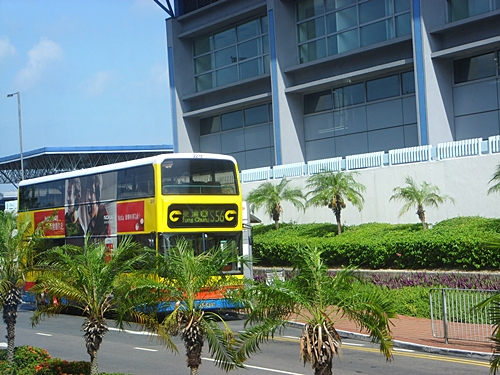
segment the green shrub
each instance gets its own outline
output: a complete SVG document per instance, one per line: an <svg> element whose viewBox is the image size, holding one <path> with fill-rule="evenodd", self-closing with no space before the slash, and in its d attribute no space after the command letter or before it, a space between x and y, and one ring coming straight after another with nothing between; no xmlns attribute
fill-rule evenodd
<svg viewBox="0 0 500 375"><path fill-rule="evenodd" d="M477 217L458 217L441 222L426 230L419 224L398 224L372 223L348 227L340 236L336 234L336 227L332 224L283 224L277 231L273 225L266 226L260 225L253 228L254 245L253 250L260 266L289 266L296 253L296 249L306 245L323 249L325 262L330 267L354 266L359 268L376 269L388 268L395 269L440 269L488 270L500 268L500 253L487 245L491 239L500 235L500 220Z"/></svg>
<svg viewBox="0 0 500 375"><path fill-rule="evenodd" d="M354 292L369 289L381 289L384 294L391 300L395 301L396 313L401 315L424 318L430 318L430 314L429 293L431 288L422 286L405 287L393 289L385 285L377 285L369 280L368 278L361 278L362 282L354 285Z"/></svg>
<svg viewBox="0 0 500 375"><path fill-rule="evenodd" d="M407 316L426 318L430 319L430 309L429 296L430 288L426 287L418 286L416 287L404 287L400 289L387 289L388 292L393 300L397 302L397 314Z"/></svg>
<svg viewBox="0 0 500 375"><path fill-rule="evenodd" d="M14 366L10 367L6 361L7 349L0 349L0 374L33 375L61 375L65 374L70 375L85 375L90 374L90 363L82 361L67 361L59 359L52 359L47 351L43 349L31 346L21 346L15 348L14 357Z"/></svg>
<svg viewBox="0 0 500 375"><path fill-rule="evenodd" d="M90 374L90 362L80 361L68 361L60 359L53 359L43 363L38 366L38 370L35 375L86 375Z"/></svg>
<svg viewBox="0 0 500 375"><path fill-rule="evenodd" d="M36 368L39 364L50 360L50 356L46 350L30 346L21 346L15 348L14 355L14 366L10 367L6 360L7 354L7 349L0 349L0 374L9 374L14 372L18 375L31 375L36 373Z"/></svg>

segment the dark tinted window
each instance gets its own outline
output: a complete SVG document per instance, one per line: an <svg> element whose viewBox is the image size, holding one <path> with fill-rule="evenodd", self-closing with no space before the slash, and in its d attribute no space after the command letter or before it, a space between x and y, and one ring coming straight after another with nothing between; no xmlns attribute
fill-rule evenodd
<svg viewBox="0 0 500 375"><path fill-rule="evenodd" d="M206 118L200 120L200 135L204 135L219 132L220 130L220 117L218 116L215 116Z"/></svg>
<svg viewBox="0 0 500 375"><path fill-rule="evenodd" d="M126 199L150 197L154 196L154 173L152 165L138 167L121 170L118 171L117 184L117 199Z"/></svg>
<svg viewBox="0 0 500 375"><path fill-rule="evenodd" d="M245 122L245 126L247 126L269 122L268 116L269 112L268 105L264 104L265 105L249 108L244 110Z"/></svg>
<svg viewBox="0 0 500 375"><path fill-rule="evenodd" d="M227 160L209 159L201 158L199 159L177 159L165 160L162 165L162 194L167 195L185 194L230 195L238 194L238 185L236 177L236 165L231 161Z"/></svg>
<svg viewBox="0 0 500 375"><path fill-rule="evenodd" d="M482 55L458 60L454 61L454 80L455 84L479 79L494 76L496 75L497 67L497 63L495 59L495 52Z"/></svg>
<svg viewBox="0 0 500 375"><path fill-rule="evenodd" d="M335 108L341 108L366 102L365 101L365 92L364 83L358 83L360 84L351 85L340 88L334 90Z"/></svg>
<svg viewBox="0 0 500 375"><path fill-rule="evenodd" d="M372 101L392 97L400 95L399 75L394 75L392 76L386 77L374 80L367 81L366 85L367 93L367 101Z"/></svg>
<svg viewBox="0 0 500 375"><path fill-rule="evenodd" d="M221 128L223 131L233 129L239 128L243 127L243 115L242 111L236 111L234 112L233 112L222 114L221 119Z"/></svg>
<svg viewBox="0 0 500 375"><path fill-rule="evenodd" d="M20 188L20 211L24 211L38 209L61 207L64 205L64 180L60 180L58 181L53 181Z"/></svg>
<svg viewBox="0 0 500 375"><path fill-rule="evenodd" d="M413 93L415 93L415 85L414 72L412 71L410 72L406 72L401 75L402 79L402 93L403 95Z"/></svg>
<svg viewBox="0 0 500 375"><path fill-rule="evenodd" d="M304 97L304 113L306 114L313 113L325 110L333 109L332 95L331 90L328 90L317 93L306 95Z"/></svg>

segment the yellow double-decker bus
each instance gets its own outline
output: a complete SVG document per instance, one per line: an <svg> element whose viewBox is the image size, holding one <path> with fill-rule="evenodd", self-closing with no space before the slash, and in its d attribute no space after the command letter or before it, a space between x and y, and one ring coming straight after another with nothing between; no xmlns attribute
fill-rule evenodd
<svg viewBox="0 0 500 375"><path fill-rule="evenodd" d="M199 252L218 246L230 247L240 255L251 256L251 248L248 234L243 230L250 227L246 219L249 215L243 202L237 164L234 158L224 155L200 153L161 154L153 157L62 173L21 181L19 185L18 215L29 217L35 227L43 221L48 221L45 232L45 238L50 239L52 246L68 244L83 245L86 235L102 240L112 252L124 235L132 236L135 242L155 249L163 255L182 238L186 240ZM251 269L235 262L223 271L236 275L252 277ZM225 301L218 301L216 297L207 306L221 308Z"/></svg>

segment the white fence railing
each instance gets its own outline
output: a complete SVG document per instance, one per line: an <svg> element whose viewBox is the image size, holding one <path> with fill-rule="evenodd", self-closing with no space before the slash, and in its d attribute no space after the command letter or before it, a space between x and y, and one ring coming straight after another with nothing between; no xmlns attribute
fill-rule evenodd
<svg viewBox="0 0 500 375"><path fill-rule="evenodd" d="M334 171L334 172L342 170L342 157L337 157L335 158L323 159L311 161L307 163L308 169L308 174L310 175L320 173L326 171Z"/></svg>
<svg viewBox="0 0 500 375"><path fill-rule="evenodd" d="M500 135L495 136L490 136L486 142L479 138L451 142L441 143L434 147L430 145L412 147L390 150L387 154L382 151L363 154L346 156L345 158L339 157L311 161L306 164L301 162L276 166L251 169L241 171L241 182L249 182L272 179L279 179L285 177L294 177L319 173L326 171L331 171L352 170L387 166L399 164L425 162L450 158L455 158L469 156L478 156L485 154L500 153Z"/></svg>
<svg viewBox="0 0 500 375"><path fill-rule="evenodd" d="M479 155L481 154L481 147L482 139L478 138L476 139L472 139L450 142L445 143L441 143L437 145L437 155L438 159L453 158L466 156Z"/></svg>
<svg viewBox="0 0 500 375"><path fill-rule="evenodd" d="M247 182L263 180L267 180L271 178L271 167L260 167L262 168L258 168L246 170L241 171L241 178L242 182Z"/></svg>
<svg viewBox="0 0 500 375"><path fill-rule="evenodd" d="M275 178L292 177L300 176L304 175L305 163L301 162L303 163L298 163L288 164L276 166L273 169L273 177Z"/></svg>
<svg viewBox="0 0 500 375"><path fill-rule="evenodd" d="M488 140L488 149L490 153L496 153L500 152L500 135L495 135L497 136L490 136Z"/></svg>
<svg viewBox="0 0 500 375"><path fill-rule="evenodd" d="M430 161L432 157L431 152L432 148L429 144L424 146L419 146L407 148L391 150L389 152L389 165L394 165L398 164L411 163L426 161Z"/></svg>
<svg viewBox="0 0 500 375"><path fill-rule="evenodd" d="M499 291L485 290L435 288L431 290L429 295L430 300L431 323L433 336L437 338L443 338L447 344L450 339L490 342L493 331L493 322L488 310L480 310L474 307Z"/></svg>
<svg viewBox="0 0 500 375"><path fill-rule="evenodd" d="M375 152L363 154L346 156L346 170L361 169L363 168L380 167L384 165L384 151Z"/></svg>

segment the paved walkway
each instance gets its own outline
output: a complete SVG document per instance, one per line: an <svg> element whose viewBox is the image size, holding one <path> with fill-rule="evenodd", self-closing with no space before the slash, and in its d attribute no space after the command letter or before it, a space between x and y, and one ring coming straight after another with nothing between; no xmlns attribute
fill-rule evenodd
<svg viewBox="0 0 500 375"><path fill-rule="evenodd" d="M437 338L433 337L431 323L430 319L417 318L404 316L400 316L392 320L393 326L392 331L395 348L404 348L431 353L452 355L466 357L472 357L484 359L490 359L492 352L492 342L484 342L460 340L450 340L446 345L444 338ZM354 323L346 319L342 319L336 322L335 326L343 338L348 338L364 340L368 339L367 333L361 333ZM299 321L295 323L301 324Z"/></svg>

